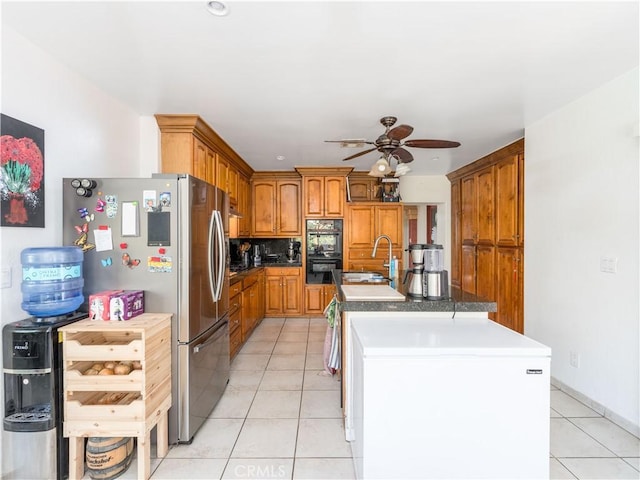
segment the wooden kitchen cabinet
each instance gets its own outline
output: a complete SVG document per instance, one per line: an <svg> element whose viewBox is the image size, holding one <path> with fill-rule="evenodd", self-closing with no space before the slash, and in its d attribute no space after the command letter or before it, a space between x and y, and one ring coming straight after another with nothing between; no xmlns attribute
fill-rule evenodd
<svg viewBox="0 0 640 480"><path fill-rule="evenodd" d="M524 218L524 140L522 139L447 175L451 183L452 227L452 284L460 287L464 290L497 302L498 310L489 317L501 324L522 333L524 328L523 307L523 296ZM459 266L454 262L459 258Z"/></svg>
<svg viewBox="0 0 640 480"><path fill-rule="evenodd" d="M462 245L461 236L461 222L460 187L461 183L459 179L451 182L451 223L452 227L451 232L451 246ZM461 288L461 281L462 275L461 264L461 248L451 248L451 262L450 283L454 286Z"/></svg>
<svg viewBox="0 0 640 480"><path fill-rule="evenodd" d="M191 114L157 114L155 117L160 130L161 146L161 173L178 173L189 174L215 185L229 193L232 197L237 193L229 188L229 169L233 170L250 178L254 171L200 116Z"/></svg>
<svg viewBox="0 0 640 480"><path fill-rule="evenodd" d="M376 200L379 187L379 178L368 175L368 172L352 172L348 177L350 196L352 202L372 201Z"/></svg>
<svg viewBox="0 0 640 480"><path fill-rule="evenodd" d="M250 180L245 176L241 174L238 177L238 210L242 216L242 217L238 219L238 237L247 237L251 235L251 197Z"/></svg>
<svg viewBox="0 0 640 480"><path fill-rule="evenodd" d="M346 177L353 169L353 167L339 167L331 168L309 167L296 167L296 171L301 175L303 188L302 190L303 208L303 213L305 218L343 218L346 200Z"/></svg>
<svg viewBox="0 0 640 480"><path fill-rule="evenodd" d="M265 270L265 316L293 316L302 314L302 305L303 285L302 268L298 267L266 267Z"/></svg>
<svg viewBox="0 0 640 480"><path fill-rule="evenodd" d="M243 342L246 341L259 322L258 314L259 310L258 303L260 298L258 289L259 289L258 275L251 275L243 280L242 303L242 332Z"/></svg>
<svg viewBox="0 0 640 480"><path fill-rule="evenodd" d="M324 218L337 217L342 218L344 214L345 194L345 177L328 177L303 177L303 183L304 213L305 217L315 217Z"/></svg>
<svg viewBox="0 0 640 480"><path fill-rule="evenodd" d="M235 205L235 209L242 217L232 216L229 219L230 238L245 238L251 236L251 195L249 178L242 174L238 174L237 181L237 202Z"/></svg>
<svg viewBox="0 0 640 480"><path fill-rule="evenodd" d="M375 258L371 257L375 241L379 235L384 234L390 237L392 241L392 256L396 256L399 262L399 270L402 270L403 245L403 208L401 203L387 204L376 202L350 204L347 208L346 237L346 270L366 271L371 270L385 272L389 269L383 265L388 262L389 246L387 240L380 240Z"/></svg>
<svg viewBox="0 0 640 480"><path fill-rule="evenodd" d="M279 174L277 179L272 177L254 176L251 181L252 195L252 222L251 235L255 237L293 237L302 235L301 206L301 181L298 175L287 178L287 174Z"/></svg>
<svg viewBox="0 0 640 480"><path fill-rule="evenodd" d="M307 284L305 287L305 314L312 316L322 316L325 308L329 303L336 292L336 288L334 284L329 285L321 284Z"/></svg>
<svg viewBox="0 0 640 480"><path fill-rule="evenodd" d="M462 196L462 222L461 227L463 244L494 244L495 228L494 221L495 211L494 188L494 167L490 166L461 179Z"/></svg>
<svg viewBox="0 0 640 480"><path fill-rule="evenodd" d="M230 358L233 359L242 345L243 343L241 323L242 319L242 281L238 281L231 285L229 291L230 302L229 313L229 331L230 353Z"/></svg>
<svg viewBox="0 0 640 480"><path fill-rule="evenodd" d="M507 157L500 161L496 165L496 202L497 206L496 227L496 243L500 246L520 246L522 241L523 223L523 216L521 210L521 204L524 197L521 184L520 165L523 155L519 154L514 154Z"/></svg>
<svg viewBox="0 0 640 480"><path fill-rule="evenodd" d="M496 257L496 282L495 299L498 305L498 309L495 315L495 319L498 323L521 333L524 333L523 308L523 253L520 248L498 247Z"/></svg>

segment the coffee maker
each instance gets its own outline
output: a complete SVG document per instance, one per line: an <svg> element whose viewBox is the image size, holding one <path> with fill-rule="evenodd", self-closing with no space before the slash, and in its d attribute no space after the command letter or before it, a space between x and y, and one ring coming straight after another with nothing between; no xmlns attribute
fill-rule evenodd
<svg viewBox="0 0 640 480"><path fill-rule="evenodd" d="M403 283L408 284L406 292L409 296L416 297L423 297L423 281L424 259L424 252L427 246L424 244L410 244L408 249L411 261L413 265L412 269L406 273L405 278Z"/></svg>
<svg viewBox="0 0 640 480"><path fill-rule="evenodd" d="M444 251L442 245L432 244L427 244L424 253L423 295L427 300L443 300L449 298L448 273L444 268Z"/></svg>

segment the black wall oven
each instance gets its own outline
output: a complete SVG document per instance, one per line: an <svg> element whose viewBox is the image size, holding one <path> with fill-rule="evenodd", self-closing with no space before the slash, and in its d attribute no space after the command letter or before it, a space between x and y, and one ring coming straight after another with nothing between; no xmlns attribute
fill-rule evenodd
<svg viewBox="0 0 640 480"><path fill-rule="evenodd" d="M343 240L342 233L343 219L307 219L306 224L306 284L332 284L331 269L342 269L342 262Z"/></svg>

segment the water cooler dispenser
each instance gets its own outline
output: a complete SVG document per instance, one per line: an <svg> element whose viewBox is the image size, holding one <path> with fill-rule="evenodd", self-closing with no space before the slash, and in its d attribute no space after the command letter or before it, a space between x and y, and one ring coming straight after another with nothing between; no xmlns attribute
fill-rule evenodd
<svg viewBox="0 0 640 480"><path fill-rule="evenodd" d="M23 297L22 309L34 316L3 326L3 345L4 403L2 467L6 479L63 479L68 477L68 440L63 435L63 368L62 345L59 339L58 328L88 317L86 313L74 311L83 303L82 251L75 247L27 249L22 252L23 277L22 287Z"/></svg>

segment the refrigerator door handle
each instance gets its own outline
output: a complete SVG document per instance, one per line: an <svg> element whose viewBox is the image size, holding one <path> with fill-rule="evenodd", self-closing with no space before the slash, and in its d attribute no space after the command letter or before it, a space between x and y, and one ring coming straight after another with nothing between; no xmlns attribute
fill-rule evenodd
<svg viewBox="0 0 640 480"><path fill-rule="evenodd" d="M225 246L226 244L224 234L224 227L221 212L217 210L214 214L216 218L217 228L216 232L217 232L218 247L216 250L218 257L218 265L217 278L216 287L217 285L216 294L216 301L221 300L224 281L226 255Z"/></svg>
<svg viewBox="0 0 640 480"><path fill-rule="evenodd" d="M194 347L193 348L193 353L200 353L200 351L209 346L214 345L225 332L224 328L219 328L212 336L211 338L204 342Z"/></svg>
<svg viewBox="0 0 640 480"><path fill-rule="evenodd" d="M208 270L209 286L211 295L214 302L217 302L216 285L214 278L214 258L212 258L213 250L213 238L216 221L216 211L212 211L212 214L210 218L208 237L207 248L207 256Z"/></svg>

